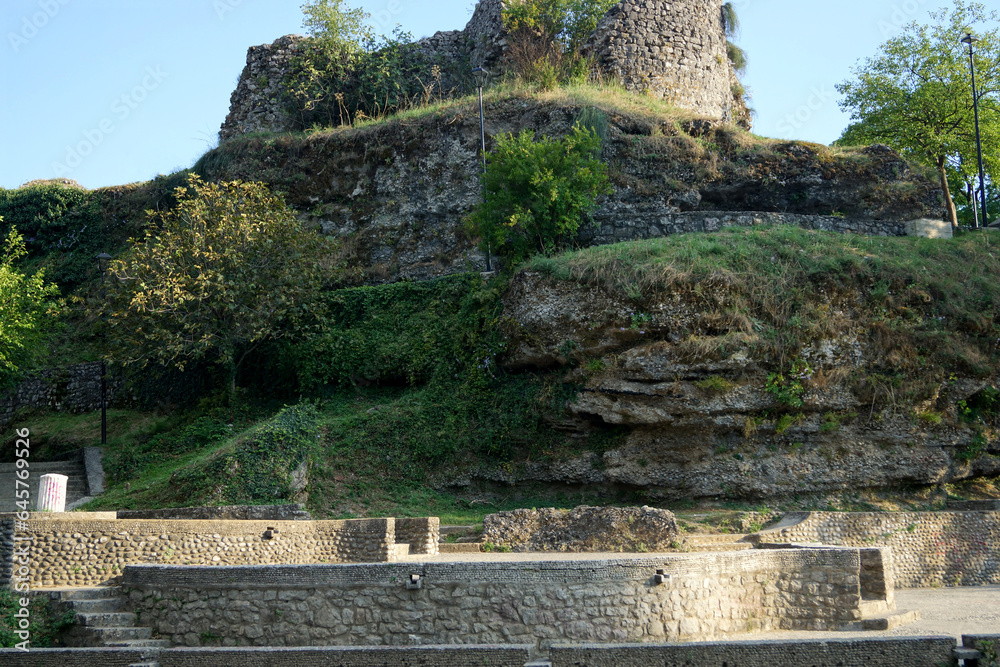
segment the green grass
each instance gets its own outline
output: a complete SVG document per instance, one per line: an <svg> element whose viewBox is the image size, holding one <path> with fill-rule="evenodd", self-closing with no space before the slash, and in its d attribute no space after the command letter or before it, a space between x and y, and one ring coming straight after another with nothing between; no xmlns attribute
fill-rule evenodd
<svg viewBox="0 0 1000 667"><path fill-rule="evenodd" d="M637 242L590 248L552 258L536 258L527 265L557 279L599 285L637 300L640 306L653 302L662 294L681 294L710 313L716 334L701 346L743 344L785 369L791 367L799 349L813 341L834 338L853 325L884 358L884 385L897 374L910 378L930 373L937 382L950 371L984 378L998 368L994 342L1000 333L1000 282L994 278L1000 274L1000 234L994 231L959 235L948 241L916 238L885 238L809 231L794 227L731 228L714 234L688 234Z"/></svg>

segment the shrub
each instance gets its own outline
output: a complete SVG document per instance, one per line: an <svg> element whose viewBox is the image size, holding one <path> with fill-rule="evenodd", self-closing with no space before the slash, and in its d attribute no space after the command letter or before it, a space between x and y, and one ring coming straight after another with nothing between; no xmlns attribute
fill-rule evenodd
<svg viewBox="0 0 1000 667"><path fill-rule="evenodd" d="M488 246L516 262L536 253L551 254L570 244L586 214L596 207L598 195L611 193L606 167L595 157L601 141L593 131L582 129L578 123L563 140L544 137L536 141L533 131L525 130L518 135L501 136L489 154L485 183L485 200L469 218L467 224L472 233L481 237L484 249Z"/></svg>
<svg viewBox="0 0 1000 667"><path fill-rule="evenodd" d="M59 635L75 622L76 614L71 610L59 612L46 597L36 596L30 597L29 612L30 624L28 628L31 648L39 648L50 647L59 643ZM18 619L14 616L21 608L19 600L23 595L7 587L0 587L0 648L13 648L22 641L18 635L14 634L14 628L18 628Z"/></svg>

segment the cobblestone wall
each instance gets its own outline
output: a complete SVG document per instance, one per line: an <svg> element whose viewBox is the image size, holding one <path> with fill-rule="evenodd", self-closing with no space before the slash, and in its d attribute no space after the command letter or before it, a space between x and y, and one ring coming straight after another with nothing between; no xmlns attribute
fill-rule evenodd
<svg viewBox="0 0 1000 667"><path fill-rule="evenodd" d="M276 646L406 644L519 643L546 646L557 641L666 641L704 639L757 629L830 629L860 618L860 562L858 550L785 550L594 560L366 564L346 566L278 566L217 569L150 565L127 567L124 580L131 606L148 626L177 644L192 646L207 644Z"/></svg>
<svg viewBox="0 0 1000 667"><path fill-rule="evenodd" d="M779 526L759 534L761 543L797 543L814 542L842 546L891 546L893 554L895 585L904 588L919 588L943 585L947 586L1000 584L1000 512L931 512L853 513L818 512L786 516L783 523L799 520L793 525Z"/></svg>
<svg viewBox="0 0 1000 667"><path fill-rule="evenodd" d="M336 521L179 521L31 519L18 529L16 538L30 540L28 573L31 587L86 586L99 585L120 576L127 565L145 563L171 563L179 565L202 565L231 566L253 564L288 564L358 562L387 562L395 560L394 520L390 518ZM3 518L0 522L4 561L0 565L0 575L10 570L10 533L15 519Z"/></svg>

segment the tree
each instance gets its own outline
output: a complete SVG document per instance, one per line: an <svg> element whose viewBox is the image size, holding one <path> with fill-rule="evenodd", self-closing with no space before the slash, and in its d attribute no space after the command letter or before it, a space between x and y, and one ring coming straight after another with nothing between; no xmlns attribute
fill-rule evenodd
<svg viewBox="0 0 1000 667"><path fill-rule="evenodd" d="M328 45L336 47L339 52L354 53L361 51L365 43L374 37L368 22L370 15L362 9L349 7L343 0L311 0L300 7L304 15L303 26L311 37Z"/></svg>
<svg viewBox="0 0 1000 667"><path fill-rule="evenodd" d="M956 0L953 10L930 13L936 24L928 26L909 24L899 36L881 45L879 54L854 70L855 79L837 85L843 97L841 108L852 113L852 121L838 144L884 143L908 157L933 166L937 170L950 221L955 225L959 221L949 185L949 170L961 168L964 173L975 163L976 152L971 78L967 47L959 41L965 33L972 31L980 40L976 45L977 84L980 95L980 118L984 139L1000 136L1000 37L996 28L997 14L978 3ZM994 178L1000 173L995 150L988 150L988 143L984 152L989 160Z"/></svg>
<svg viewBox="0 0 1000 667"><path fill-rule="evenodd" d="M43 347L44 339L53 329L63 308L57 286L44 282L44 271L40 270L30 277L19 271L16 265L27 253L23 239L13 228L6 238L0 258L0 387L8 388L21 378L25 369L45 356L47 352Z"/></svg>
<svg viewBox="0 0 1000 667"><path fill-rule="evenodd" d="M596 156L600 148L600 139L596 133L577 124L569 135L562 140L543 137L536 142L533 131L525 130L518 135L498 136L495 148L489 153L485 181L486 199L470 217L468 225L473 233L481 236L484 248L488 245L517 262L535 253L551 254L571 241L585 215L595 207L597 196L611 192L605 167Z"/></svg>
<svg viewBox="0 0 1000 667"><path fill-rule="evenodd" d="M110 264L112 359L122 363L144 365L151 361L183 369L190 362L205 358L224 368L230 399L235 395L237 374L245 357L262 342L303 335L323 319L317 307L319 291L332 272L328 259L335 245L314 232L302 229L291 209L262 183L225 182L211 185L191 175L186 186L177 189L178 206L157 216L143 240L133 242L123 256Z"/></svg>

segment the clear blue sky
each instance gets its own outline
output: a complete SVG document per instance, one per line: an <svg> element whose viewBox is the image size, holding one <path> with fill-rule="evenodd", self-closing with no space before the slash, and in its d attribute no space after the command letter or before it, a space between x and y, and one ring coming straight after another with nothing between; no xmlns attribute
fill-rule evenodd
<svg viewBox="0 0 1000 667"><path fill-rule="evenodd" d="M0 16L0 187L13 188L35 178L69 177L90 188L135 182L190 166L214 144L249 48L301 30L300 0L2 0ZM848 77L851 65L874 54L879 44L910 20L926 21L928 11L949 4L942 0L842 0L832 3L792 0L734 0L744 29L737 42L748 51L750 66L745 81L752 92L757 134L829 143L838 137L848 121L839 110L834 85ZM368 0L357 3L371 13L379 31L388 33L397 22L419 39L438 30L462 29L473 11L474 0Z"/></svg>

